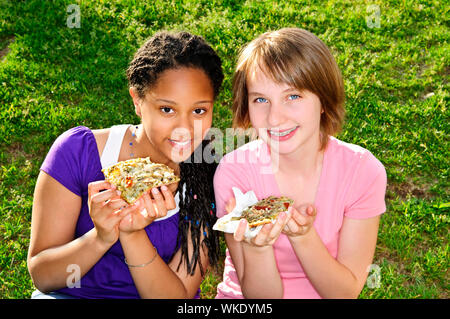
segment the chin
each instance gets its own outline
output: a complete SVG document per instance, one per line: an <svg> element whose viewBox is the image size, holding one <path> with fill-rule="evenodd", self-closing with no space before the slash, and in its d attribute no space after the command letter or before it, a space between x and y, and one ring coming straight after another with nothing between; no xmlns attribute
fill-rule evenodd
<svg viewBox="0 0 450 319"><path fill-rule="evenodd" d="M279 147L273 146L272 146L271 150L279 154L280 155L288 155L294 153L295 153L296 150L298 150L298 146L296 145L284 145L282 146L277 146Z"/></svg>
<svg viewBox="0 0 450 319"><path fill-rule="evenodd" d="M190 158L191 154L192 156L192 151L191 153L190 151L188 155L186 151L185 151L181 153L174 152L170 152L168 158L175 163L179 164L180 163L185 161Z"/></svg>
<svg viewBox="0 0 450 319"><path fill-rule="evenodd" d="M299 144L298 140L292 139L288 141L281 141L272 140L267 134L261 134L260 137L270 148L272 152L275 152L281 155L285 155L289 154L293 152L298 148Z"/></svg>
<svg viewBox="0 0 450 319"><path fill-rule="evenodd" d="M194 151L198 146L200 143L195 143L198 144L197 146L191 146L190 148L184 149L179 149L172 147L170 147L167 153L169 154L168 158L172 161L178 164L187 160L191 157L194 152ZM202 158L203 154L203 150L199 150L200 154L196 156L200 156L200 160Z"/></svg>

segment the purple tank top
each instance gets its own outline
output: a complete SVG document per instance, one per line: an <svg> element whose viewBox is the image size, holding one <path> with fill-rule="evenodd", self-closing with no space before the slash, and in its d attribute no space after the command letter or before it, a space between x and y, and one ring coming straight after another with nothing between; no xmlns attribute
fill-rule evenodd
<svg viewBox="0 0 450 319"><path fill-rule="evenodd" d="M78 126L63 133L54 142L41 167L42 170L51 176L68 189L82 198L82 206L76 226L75 237L78 238L93 228L94 226L89 214L87 203L88 193L88 183L104 179L95 137L89 128ZM127 266L124 262L124 253L118 240L81 279L79 288L64 288L56 291L61 293L81 298L140 298ZM178 212L169 218L154 222L145 228L150 240L157 249L160 256L167 263L177 247L176 245L178 232Z"/></svg>

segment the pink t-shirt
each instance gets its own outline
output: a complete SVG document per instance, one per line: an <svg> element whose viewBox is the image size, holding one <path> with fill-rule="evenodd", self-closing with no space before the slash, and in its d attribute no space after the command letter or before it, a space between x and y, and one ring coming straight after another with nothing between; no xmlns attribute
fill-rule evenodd
<svg viewBox="0 0 450 319"><path fill-rule="evenodd" d="M339 235L344 217L359 219L374 217L385 212L385 195L387 179L384 167L369 151L357 145L346 143L331 136L324 154L323 165L315 202L317 214L314 224L315 229L332 256L337 258ZM239 187L243 193L253 190L259 200L271 195L281 196L275 177L271 168L269 150L266 143L259 139L247 144L225 155L222 159L215 173L214 184L218 218L226 214L225 207L226 203L233 195L232 187ZM285 234L281 234L273 246L277 265L284 286L284 298L296 299L307 298L321 298L306 276ZM237 274L227 248L223 280L218 286L216 298L243 298Z"/></svg>

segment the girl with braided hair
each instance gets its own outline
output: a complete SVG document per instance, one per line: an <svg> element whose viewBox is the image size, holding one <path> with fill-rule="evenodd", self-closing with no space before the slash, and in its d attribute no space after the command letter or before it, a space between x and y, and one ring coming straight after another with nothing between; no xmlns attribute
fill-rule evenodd
<svg viewBox="0 0 450 319"><path fill-rule="evenodd" d="M70 129L57 138L43 162L36 186L33 205L30 245L28 255L28 268L36 288L32 298L199 298L199 288L206 268L218 262L219 246L218 238L212 227L216 219L212 181L216 165L193 156L208 146L207 134L212 124L213 104L219 92L223 79L221 60L213 49L200 37L186 32L172 33L163 31L154 35L137 51L127 70L131 96L141 123L137 125L118 125L106 129L94 130L81 126ZM117 162L139 157L150 157L151 161L166 164L181 178L179 183L152 189L131 206L125 202L116 188L105 180L101 169Z"/></svg>

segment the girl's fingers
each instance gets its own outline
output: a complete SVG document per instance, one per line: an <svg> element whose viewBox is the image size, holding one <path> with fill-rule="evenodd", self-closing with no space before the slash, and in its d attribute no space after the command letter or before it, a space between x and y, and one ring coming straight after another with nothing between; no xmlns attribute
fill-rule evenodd
<svg viewBox="0 0 450 319"><path fill-rule="evenodd" d="M116 189L115 192L115 193L112 198L113 199L122 199L121 194L121 192L120 191Z"/></svg>
<svg viewBox="0 0 450 319"><path fill-rule="evenodd" d="M176 204L175 199L172 193L168 187L164 185L162 186L161 187L161 191L163 195L165 202L165 206L167 210L171 210L176 208Z"/></svg>
<svg viewBox="0 0 450 319"><path fill-rule="evenodd" d="M141 206L139 202L135 202L134 204L130 205L125 202L126 206L122 206L123 202L122 200L114 200L109 203L108 204L111 209L117 209L108 217L107 221L111 227L119 222L124 218L131 218L134 213L138 212Z"/></svg>
<svg viewBox="0 0 450 319"><path fill-rule="evenodd" d="M94 195L98 193L103 190L112 189L116 189L114 185L108 182L103 180L104 181L98 181L89 183L88 186L88 197L89 199Z"/></svg>
<svg viewBox="0 0 450 319"><path fill-rule="evenodd" d="M124 208L128 206L129 206L128 203L123 200L119 198L120 199L111 199L105 206L112 210L116 211L117 210L123 207Z"/></svg>
<svg viewBox="0 0 450 319"><path fill-rule="evenodd" d="M112 202L110 201L115 200L116 196L117 195L115 190L110 189L105 191L94 194L90 199L88 203L89 213L91 217L91 218L95 219L99 217L100 216L104 215L103 210L104 212L103 208L108 208L108 205ZM122 200L122 204L127 205L127 203L123 201ZM120 207L115 207L118 208Z"/></svg>
<svg viewBox="0 0 450 319"><path fill-rule="evenodd" d="M145 193L142 197L143 203L148 215L148 217L153 218L157 218L157 213L155 210L155 208L149 194L147 193Z"/></svg>
<svg viewBox="0 0 450 319"><path fill-rule="evenodd" d="M163 197L159 190L156 187L151 190L153 196L155 200L156 207L156 211L158 218L161 217L165 216L167 214L167 210L165 202Z"/></svg>
<svg viewBox="0 0 450 319"><path fill-rule="evenodd" d="M316 216L317 212L316 208L310 205L311 206L308 206L307 212L309 216Z"/></svg>
<svg viewBox="0 0 450 319"><path fill-rule="evenodd" d="M303 215L306 216L315 216L316 214L316 209L313 205L309 204L308 205L304 205L299 208L299 212Z"/></svg>
<svg viewBox="0 0 450 319"><path fill-rule="evenodd" d="M115 214L120 214L122 215L133 212L136 212L143 208L142 206L143 206L141 202L140 201L136 201L136 202L130 205L128 204L124 207L119 207L120 210L115 212L117 213Z"/></svg>
<svg viewBox="0 0 450 319"><path fill-rule="evenodd" d="M269 234L269 238L272 240L277 238L281 232L283 227L285 224L287 217L286 213L285 212L281 212L278 217Z"/></svg>
<svg viewBox="0 0 450 319"><path fill-rule="evenodd" d="M157 218L157 215L154 209L154 206L149 194L144 194L144 195L141 199L141 205L138 212L144 219L148 221L152 221Z"/></svg>
<svg viewBox="0 0 450 319"><path fill-rule="evenodd" d="M284 226L282 232L291 232L291 228L289 226L291 222L291 220L287 222Z"/></svg>
<svg viewBox="0 0 450 319"><path fill-rule="evenodd" d="M247 226L247 222L245 219L241 219L237 228L234 234L234 239L237 241L243 241L245 238L245 234Z"/></svg>
<svg viewBox="0 0 450 319"><path fill-rule="evenodd" d="M290 210L287 212L281 212L275 222L276 223L269 223L264 225L255 237L247 241L251 244L257 246L261 246L272 245L277 239L283 230L289 231L299 229L299 227L296 223L291 217L292 211ZM238 227L234 234L234 239L237 241L241 241L245 240L245 234L247 222L244 218L240 222Z"/></svg>
<svg viewBox="0 0 450 319"><path fill-rule="evenodd" d="M299 225L294 221L296 220L290 219L286 224L284 228L285 231L292 233L297 233L300 229Z"/></svg>
<svg viewBox="0 0 450 319"><path fill-rule="evenodd" d="M294 212L294 215L293 213L292 217L299 225L306 225L308 222L307 218L299 212L297 211L298 212Z"/></svg>
<svg viewBox="0 0 450 319"><path fill-rule="evenodd" d="M95 204L99 204L102 203L102 204L106 201L117 195L116 190L110 189L104 191L96 193L91 196L91 202Z"/></svg>
<svg viewBox="0 0 450 319"><path fill-rule="evenodd" d="M252 240L254 245L258 246L262 246L266 244L267 244L268 241L270 241L270 235L272 228L273 230L273 224L271 223L267 223L269 224L266 224L261 228L259 232Z"/></svg>

